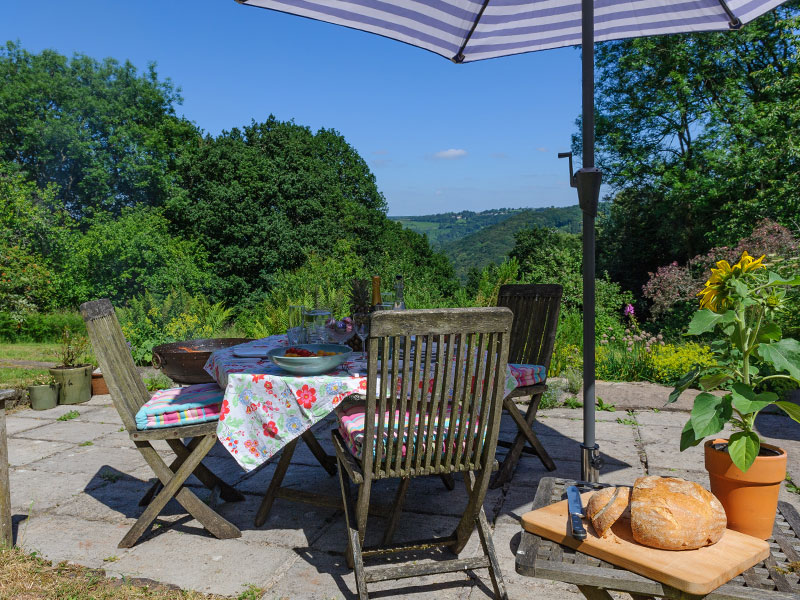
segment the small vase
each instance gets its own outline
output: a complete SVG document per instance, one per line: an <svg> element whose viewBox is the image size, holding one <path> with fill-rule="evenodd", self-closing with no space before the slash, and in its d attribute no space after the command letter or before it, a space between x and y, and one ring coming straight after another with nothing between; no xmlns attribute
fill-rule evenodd
<svg viewBox="0 0 800 600"><path fill-rule="evenodd" d="M53 408L58 404L59 384L55 383L53 384L28 386L28 392L32 410L45 410Z"/></svg>
<svg viewBox="0 0 800 600"><path fill-rule="evenodd" d="M714 444L728 444L726 439L707 440L704 445L705 455L705 465L709 475L711 491L721 502L726 512L729 528L765 540L771 537L777 508L780 485L786 476L787 454L783 449L764 443L760 447L777 452L775 456L758 456L748 470L744 472L734 465L727 450L716 450Z"/></svg>
<svg viewBox="0 0 800 600"><path fill-rule="evenodd" d="M91 380L92 366L88 364L71 367L57 367L49 369L49 372L60 386L59 399L59 404L76 404L86 402L91 399Z"/></svg>

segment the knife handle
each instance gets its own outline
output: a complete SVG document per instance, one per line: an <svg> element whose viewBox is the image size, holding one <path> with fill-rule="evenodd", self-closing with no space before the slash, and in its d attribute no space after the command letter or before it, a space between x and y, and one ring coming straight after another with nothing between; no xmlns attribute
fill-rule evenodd
<svg viewBox="0 0 800 600"><path fill-rule="evenodd" d="M576 539L581 541L586 539L587 535L585 528L583 524L580 516L575 514L570 514L572 532L572 536Z"/></svg>

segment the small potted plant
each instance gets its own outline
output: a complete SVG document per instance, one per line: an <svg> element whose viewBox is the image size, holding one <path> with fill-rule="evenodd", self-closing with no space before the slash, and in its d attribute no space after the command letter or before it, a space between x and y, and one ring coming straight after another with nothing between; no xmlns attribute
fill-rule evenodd
<svg viewBox="0 0 800 600"><path fill-rule="evenodd" d="M56 382L60 384L59 399L59 404L75 404L88 401L91 397L91 375L93 368L91 364L78 362L83 360L89 342L86 337L65 328L63 332L59 352L60 365L49 369L50 373Z"/></svg>
<svg viewBox="0 0 800 600"><path fill-rule="evenodd" d="M695 370L685 375L670 396L670 403L697 380L702 391L695 400L689 420L683 430L680 443L681 451L711 437L705 444L705 465L709 473L711 489L726 509L729 528L765 539L772 533L780 485L786 475L787 454L782 448L762 443L754 428L756 415L767 406L776 405L795 421L800 422L800 406L781 400L777 394L764 388L771 381L786 381L800 383L800 342L783 336L775 318L785 307L787 290L800 284L800 276L785 277L766 268L762 258L754 259L744 252L740 260L732 266L725 260L719 261L701 293L700 308L693 317L688 329L688 335L716 334L717 338L711 345L718 365ZM727 423L736 431L726 440L713 438ZM722 390L724 394L711 394L715 390Z"/></svg>
<svg viewBox="0 0 800 600"><path fill-rule="evenodd" d="M35 377L27 389L30 400L31 406L33 410L44 410L54 408L58 403L59 390L60 386L51 375L46 375L42 374Z"/></svg>

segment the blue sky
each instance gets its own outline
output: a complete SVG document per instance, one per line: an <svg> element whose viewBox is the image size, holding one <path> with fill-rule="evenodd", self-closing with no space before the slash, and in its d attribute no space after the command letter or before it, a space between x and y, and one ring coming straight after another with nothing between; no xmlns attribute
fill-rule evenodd
<svg viewBox="0 0 800 600"><path fill-rule="evenodd" d="M388 203L390 216L503 207L565 206L578 203L575 191L568 186L566 161L556 159L557 152L568 150L580 107L580 51L566 48L457 66L432 53L367 33L237 4L234 0L139 0L131 3L112 0L38 0L34 2L3 2L0 8L0 41L18 40L27 51L38 52L48 47L70 56L77 51L96 58L128 59L140 69L155 61L161 79L169 77L182 91L185 103L176 110L210 134L274 116L316 129L323 127L338 130L368 162Z"/></svg>

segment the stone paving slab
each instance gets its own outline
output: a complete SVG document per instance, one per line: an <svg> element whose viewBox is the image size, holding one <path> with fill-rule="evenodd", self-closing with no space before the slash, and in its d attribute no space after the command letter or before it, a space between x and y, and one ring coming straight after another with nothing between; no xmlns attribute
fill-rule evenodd
<svg viewBox="0 0 800 600"><path fill-rule="evenodd" d="M118 429L118 425L83 422L70 420L61 422L58 421L18 433L18 437L31 439L68 442L79 444L96 440L101 437Z"/></svg>
<svg viewBox="0 0 800 600"><path fill-rule="evenodd" d="M143 510L137 503L153 481L153 474L124 431L107 395L85 404L38 412L23 410L9 417L12 500L18 544L54 560L66 560L105 570L111 575L144 577L187 588L235 596L251 584L266 590L263 599L304 598L354 598L354 578L344 559L345 531L342 510L277 500L265 525L257 529L252 522L275 469L276 458L257 472L244 473L221 445L215 446L205 463L246 495L244 502L220 504L218 511L242 530L241 539L215 540L173 500L142 540L133 549L119 550L116 545ZM683 477L707 485L701 448L678 452L680 433L688 414L679 410L660 410L664 388L656 390L657 399L641 400L648 387L637 386L627 391L618 383L597 395L617 406L616 412L597 412L597 438L606 464L601 470L601 480L628 485L645 473ZM488 492L484 505L510 598L579 599L576 587L516 575L513 558L520 539L519 517L530 508L541 476L580 477L580 442L583 435L582 410L563 408L542 410L535 428L556 463L557 471L547 472L538 457L524 453L511 483ZM416 478L410 486L395 541L451 534L467 498L459 475L455 490L447 491L438 477ZM484 599L493 596L488 573L484 570L370 585L371 597ZM301 441L284 480L286 486L340 497L338 478L329 476ZM761 435L787 449L792 456L800 456L800 425L779 415L761 415L757 423ZM372 500L386 505L393 500L398 480L383 480L373 486ZM332 452L329 433L336 423L330 417L313 430L327 452ZM367 543L379 543L385 523L383 518L369 517ZM506 414L501 423L501 438L511 439L517 430ZM461 556L477 556L481 549L475 532ZM208 499L209 492L194 477L187 483L202 500ZM800 483L800 461L789 460L789 473ZM800 495L781 490L781 498L800 507ZM80 417L62 423L55 419L70 410L78 410ZM164 441L155 445L168 463L172 454ZM497 458L501 461L506 451L500 448Z"/></svg>

